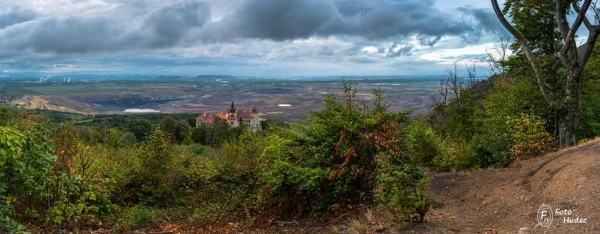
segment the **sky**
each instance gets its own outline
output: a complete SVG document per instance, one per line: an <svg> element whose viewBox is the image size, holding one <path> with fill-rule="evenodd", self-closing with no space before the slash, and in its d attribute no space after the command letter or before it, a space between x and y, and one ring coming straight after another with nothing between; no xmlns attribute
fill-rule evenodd
<svg viewBox="0 0 600 234"><path fill-rule="evenodd" d="M490 1L484 0L211 0L1 0L0 5L0 71L6 75L26 72L65 73L140 74L200 75L213 74L243 76L323 76L368 75L440 75L455 63L477 65L479 75L487 75L487 53L491 51L500 36L509 37L493 13Z"/></svg>

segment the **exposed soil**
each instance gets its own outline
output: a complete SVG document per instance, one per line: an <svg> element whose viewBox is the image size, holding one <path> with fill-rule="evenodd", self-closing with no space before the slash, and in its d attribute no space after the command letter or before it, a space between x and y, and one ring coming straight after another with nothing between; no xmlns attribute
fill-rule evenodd
<svg viewBox="0 0 600 234"><path fill-rule="evenodd" d="M452 173L430 173L430 196L436 201L442 203L442 208L432 210L427 214L425 223L412 225L402 231L409 233L600 233L600 138L590 142L541 157L519 162L505 169L497 169L478 172ZM537 220L538 209L544 204L550 206L554 214L553 220L548 227L542 227ZM564 222L567 217L571 219L587 219L587 223L572 224ZM556 214L556 209L572 211L570 215Z"/></svg>
<svg viewBox="0 0 600 234"><path fill-rule="evenodd" d="M34 95L25 95L19 99L15 101L15 103L29 109L44 109L75 113L95 113L95 110L88 104L64 97L58 96Z"/></svg>

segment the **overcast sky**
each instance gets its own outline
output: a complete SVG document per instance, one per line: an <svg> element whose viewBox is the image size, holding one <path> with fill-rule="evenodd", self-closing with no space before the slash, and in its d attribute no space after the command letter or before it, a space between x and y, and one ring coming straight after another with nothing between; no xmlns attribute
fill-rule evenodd
<svg viewBox="0 0 600 234"><path fill-rule="evenodd" d="M218 74L258 76L397 75L440 75L454 63L474 63L480 66L480 75L486 75L486 52L491 50L499 35L508 36L496 19L488 0L218 0L1 0L0 5L0 70L5 74L31 71L54 73L90 73L173 74L187 75Z"/></svg>

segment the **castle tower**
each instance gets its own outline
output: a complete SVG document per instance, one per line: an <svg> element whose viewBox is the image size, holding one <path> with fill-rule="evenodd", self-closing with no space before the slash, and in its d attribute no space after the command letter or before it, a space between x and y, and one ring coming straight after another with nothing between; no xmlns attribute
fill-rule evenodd
<svg viewBox="0 0 600 234"><path fill-rule="evenodd" d="M256 107L254 105L250 111L251 118L250 123L250 127L252 130L253 131L258 131L262 130L262 126L261 126L259 113Z"/></svg>
<svg viewBox="0 0 600 234"><path fill-rule="evenodd" d="M231 105L230 113L235 113L236 111L234 107L234 102L232 102Z"/></svg>

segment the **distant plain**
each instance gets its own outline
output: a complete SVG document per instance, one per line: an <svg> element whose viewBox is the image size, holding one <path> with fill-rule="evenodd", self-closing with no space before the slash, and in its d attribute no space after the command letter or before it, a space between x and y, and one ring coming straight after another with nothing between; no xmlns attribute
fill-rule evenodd
<svg viewBox="0 0 600 234"><path fill-rule="evenodd" d="M36 79L4 79L0 81L2 87L6 86L4 96L9 97L18 104L31 108L44 109L89 114L125 113L127 109L145 109L156 110L162 113L195 113L224 111L234 102L236 107L245 108L256 106L265 118L277 119L285 121L297 121L305 119L309 110L319 110L325 96L339 93L342 80L357 88L357 101L369 104L372 100L372 90L378 88L382 90L391 111L411 110L415 113L424 113L428 111L433 97L440 83L441 76L406 77L314 77L292 78L269 78L218 76L137 78L135 79L84 79L52 78L41 81Z"/></svg>

